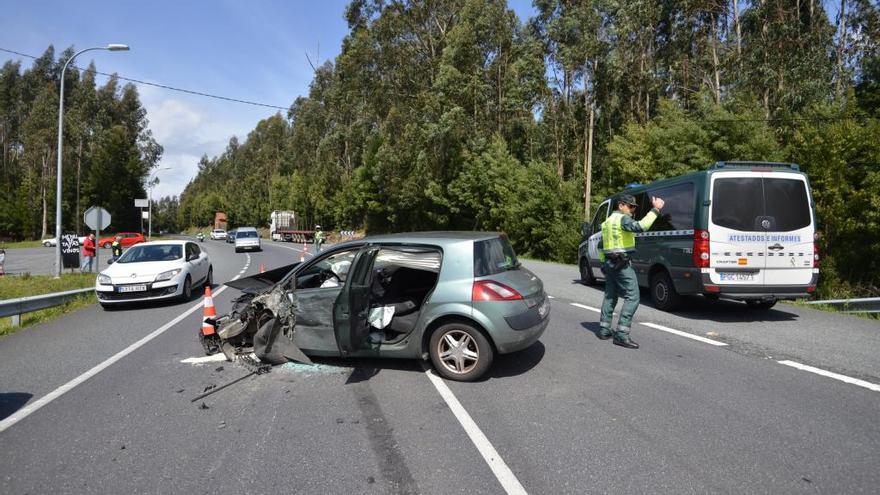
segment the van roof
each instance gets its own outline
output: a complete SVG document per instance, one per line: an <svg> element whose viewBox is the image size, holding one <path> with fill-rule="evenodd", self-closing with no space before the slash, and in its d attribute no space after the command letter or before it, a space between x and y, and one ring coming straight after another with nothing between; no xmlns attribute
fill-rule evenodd
<svg viewBox="0 0 880 495"><path fill-rule="evenodd" d="M722 171L745 170L784 172L789 172L803 175L803 173L798 165L793 163L758 161L737 161L720 161L710 164L706 170L699 171L657 180L647 184L631 184L623 190L617 192L604 199L612 199L624 194L637 194L645 191L646 189L660 187L690 180L712 173Z"/></svg>

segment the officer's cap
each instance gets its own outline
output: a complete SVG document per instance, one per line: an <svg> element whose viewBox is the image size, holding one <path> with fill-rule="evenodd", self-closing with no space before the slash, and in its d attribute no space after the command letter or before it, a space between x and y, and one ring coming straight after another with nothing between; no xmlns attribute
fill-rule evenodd
<svg viewBox="0 0 880 495"><path fill-rule="evenodd" d="M618 203L623 203L634 207L638 205L637 204L636 200L633 195L626 194L624 195L623 195L618 199Z"/></svg>

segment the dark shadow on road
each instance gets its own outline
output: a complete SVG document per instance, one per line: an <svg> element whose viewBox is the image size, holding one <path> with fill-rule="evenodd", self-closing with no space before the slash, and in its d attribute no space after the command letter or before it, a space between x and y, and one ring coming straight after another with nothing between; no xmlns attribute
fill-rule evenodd
<svg viewBox="0 0 880 495"><path fill-rule="evenodd" d="M750 308L747 304L741 301L723 299L713 300L700 296L683 296L681 307L669 313L685 319L702 321L706 320L721 323L764 323L796 321L801 317L783 308L776 307L766 310ZM656 309L648 293L643 290L641 297L641 304Z"/></svg>
<svg viewBox="0 0 880 495"><path fill-rule="evenodd" d="M539 364L546 353L546 349L542 342L538 341L529 347L520 351L508 354L496 355L492 365L484 377L477 381L485 381L492 378L501 378L517 376L527 372Z"/></svg>
<svg viewBox="0 0 880 495"><path fill-rule="evenodd" d="M30 393L12 392L10 393L0 393L0 420L3 420L13 414L25 405L34 396Z"/></svg>
<svg viewBox="0 0 880 495"><path fill-rule="evenodd" d="M581 322L581 326L588 331L593 333L597 338L601 328L598 322Z"/></svg>
<svg viewBox="0 0 880 495"><path fill-rule="evenodd" d="M419 360L415 359L371 358L344 358L322 357L311 357L313 363L328 366L338 367L341 370L351 370L349 375L346 380L345 384L353 384L368 381L373 377L377 375L383 370L391 370L417 372L421 373L423 370L420 365Z"/></svg>

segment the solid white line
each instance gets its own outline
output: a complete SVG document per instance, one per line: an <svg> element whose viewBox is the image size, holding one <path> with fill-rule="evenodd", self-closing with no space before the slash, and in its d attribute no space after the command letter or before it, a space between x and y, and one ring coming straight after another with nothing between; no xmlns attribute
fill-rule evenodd
<svg viewBox="0 0 880 495"><path fill-rule="evenodd" d="M474 421L442 379L438 376L434 375L431 370L426 369L425 373L460 423L504 489L507 494L526 494L527 492Z"/></svg>
<svg viewBox="0 0 880 495"><path fill-rule="evenodd" d="M657 324L646 322L638 322L642 325L666 332L683 337L688 338L712 345L717 346L726 346L729 344L726 343L710 339L689 333L677 330Z"/></svg>
<svg viewBox="0 0 880 495"><path fill-rule="evenodd" d="M37 400L23 407L0 422L0 434L4 431L30 415L94 376L157 337L203 306L203 302L199 302L171 321L99 364L84 373L64 384ZM228 287L224 286L212 294L216 297ZM237 276L230 280L235 280L240 277Z"/></svg>
<svg viewBox="0 0 880 495"><path fill-rule="evenodd" d="M221 353L211 355L198 357L191 357L180 361L181 363L190 364L201 364L215 362L223 361L227 361L225 354Z"/></svg>
<svg viewBox="0 0 880 495"><path fill-rule="evenodd" d="M570 303L570 305L580 308L589 310L594 312L601 313L601 309L581 304L577 303Z"/></svg>
<svg viewBox="0 0 880 495"><path fill-rule="evenodd" d="M778 363L805 371L813 373L848 383L862 387L876 392L880 392L880 385L843 375L788 360L781 360Z"/></svg>

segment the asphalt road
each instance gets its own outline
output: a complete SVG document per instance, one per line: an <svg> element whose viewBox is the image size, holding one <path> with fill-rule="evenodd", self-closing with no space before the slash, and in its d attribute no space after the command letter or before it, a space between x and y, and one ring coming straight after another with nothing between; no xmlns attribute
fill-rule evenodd
<svg viewBox="0 0 880 495"><path fill-rule="evenodd" d="M528 493L763 492L874 493L879 485L880 429L877 424L880 392L781 364L791 361L879 384L878 323L781 304L767 313L755 313L737 302L690 300L685 311L669 314L644 306L638 311L633 335L643 348L634 352L595 338L601 292L575 283L576 267L527 261L554 298L551 323L541 341L523 352L499 357L486 380L475 383L446 382L453 401L441 395L419 362L399 360L321 360L318 367L291 366L247 379L194 404L190 400L212 385L221 386L247 373L225 362L195 365L180 361L203 355L196 336L201 317L199 301L106 312L95 306L0 339L0 419L27 410L86 372L88 378L0 433L0 493L514 493L519 485ZM245 275L300 259L294 245L265 243L263 253L234 254L230 244L206 241L218 282ZM214 298L220 314L228 309L236 291L226 288ZM119 354L149 334L168 328L123 356ZM114 354L120 359L89 374Z"/></svg>

